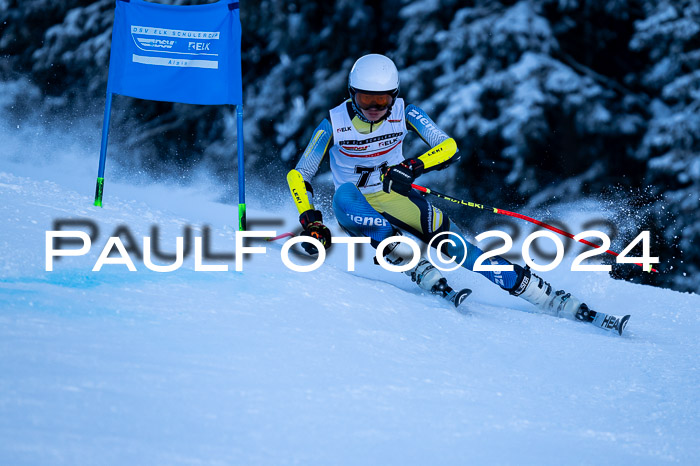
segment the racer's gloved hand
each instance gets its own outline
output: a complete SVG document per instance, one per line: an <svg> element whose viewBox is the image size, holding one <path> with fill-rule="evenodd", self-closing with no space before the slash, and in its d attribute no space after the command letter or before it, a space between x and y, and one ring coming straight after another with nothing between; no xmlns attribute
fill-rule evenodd
<svg viewBox="0 0 700 466"><path fill-rule="evenodd" d="M301 214L299 220L304 230L301 234L303 236L310 236L320 241L327 250L331 247L331 235L330 231L322 222L322 215L320 211L310 209ZM301 245L308 254L313 255L319 254L315 245L309 242L302 242Z"/></svg>
<svg viewBox="0 0 700 466"><path fill-rule="evenodd" d="M423 173L424 169L424 165L422 161L416 158L405 160L399 164L388 167L383 170L381 178L383 182L383 190L389 194L392 190L402 195L407 196L411 189L411 185L415 179Z"/></svg>

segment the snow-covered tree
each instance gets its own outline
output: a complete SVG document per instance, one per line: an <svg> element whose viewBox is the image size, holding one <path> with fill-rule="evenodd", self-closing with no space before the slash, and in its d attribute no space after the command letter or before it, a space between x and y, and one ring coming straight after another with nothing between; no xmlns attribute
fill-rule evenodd
<svg viewBox="0 0 700 466"><path fill-rule="evenodd" d="M584 0L385 0L332 0L325 2L262 0L241 2L246 154L249 176L258 174L284 182L284 172L294 164L318 122L347 95L347 75L354 60L366 53L383 53L395 60L401 72L403 98L425 108L438 124L457 140L462 160L449 179L441 178L443 188L475 199L515 208L522 204L534 211L555 200L573 200L589 195L630 196L638 228L651 228L661 241L659 254L673 272L648 280L686 290L699 290L698 255L691 246L698 242L699 178L700 0L616 0L598 3ZM34 111L60 125L85 117L99 127L105 94L114 0L0 0L0 106L7 118L29 118ZM187 176L190 168L203 163L215 172L230 177L235 141L235 119L231 108L152 102L120 97L114 100L112 141L122 149L112 155L141 168ZM417 138L407 140L406 153L413 156L424 150ZM158 0L170 4L210 3L215 0Z"/></svg>
<svg viewBox="0 0 700 466"><path fill-rule="evenodd" d="M639 78L652 99L649 109L651 117L644 138L634 154L647 165L646 180L657 201L650 206L657 227L662 233L665 246L661 253L674 269L665 279L664 283L685 291L700 291L700 250L696 247L700 242L700 142L700 0L649 2L645 4L646 18L635 23L635 33L630 43L631 49L647 55L651 64Z"/></svg>

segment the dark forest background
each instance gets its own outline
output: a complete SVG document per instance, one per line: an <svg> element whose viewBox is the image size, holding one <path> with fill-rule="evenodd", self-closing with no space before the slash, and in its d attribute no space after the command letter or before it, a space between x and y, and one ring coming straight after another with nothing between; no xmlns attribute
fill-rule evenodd
<svg viewBox="0 0 700 466"><path fill-rule="evenodd" d="M246 156L247 174L284 184L284 173L292 168L318 122L346 96L347 75L355 59L366 53L383 53L394 59L401 73L403 98L424 108L460 146L461 161L439 185L441 191L542 218L555 204L592 198L611 206L621 231L612 246L619 251L644 228L652 231L652 254L662 257L661 274L642 273L633 266L614 267L616 277L687 291L700 291L700 0L657 1L643 0L545 0L495 1L243 0L241 4ZM3 120L20 121L33 119L69 130L81 118L101 123L108 68L114 0L0 0L0 108ZM124 164L186 179L191 170L204 167L218 177L230 179L235 133L234 108L196 106L116 98L110 140L121 149L110 153ZM417 155L424 149L416 143L405 148L408 155ZM209 1L162 1L171 4L213 3Z"/></svg>

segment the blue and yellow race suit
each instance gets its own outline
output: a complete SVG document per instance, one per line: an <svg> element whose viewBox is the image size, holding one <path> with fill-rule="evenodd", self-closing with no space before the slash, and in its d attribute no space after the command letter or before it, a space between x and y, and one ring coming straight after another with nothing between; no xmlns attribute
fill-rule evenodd
<svg viewBox="0 0 700 466"><path fill-rule="evenodd" d="M300 214L314 208L311 182L324 158L328 153L336 191L333 198L333 210L342 229L352 236L365 236L371 238L371 244L375 247L383 240L395 234L396 228L409 232L427 243L436 235L449 230L461 235L467 245L467 250L457 241L446 249L447 254L461 261L466 256L463 266L471 271L476 260L483 252L467 240L440 209L434 206L414 189L406 196L393 192L387 193L382 190L381 171L386 167L401 163L404 159L402 151L403 141L409 131L414 131L431 149L418 157L424 164L424 172L444 169L458 159L456 143L436 125L424 111L415 105L406 105L398 98L386 118L375 124L365 122L358 116L350 99L330 111L330 119L324 119L315 130L311 139L295 168L289 172L287 178L292 195ZM517 282L520 267L516 265L514 272L479 272L493 282L510 291ZM490 258L491 264L510 264L504 259L497 256Z"/></svg>

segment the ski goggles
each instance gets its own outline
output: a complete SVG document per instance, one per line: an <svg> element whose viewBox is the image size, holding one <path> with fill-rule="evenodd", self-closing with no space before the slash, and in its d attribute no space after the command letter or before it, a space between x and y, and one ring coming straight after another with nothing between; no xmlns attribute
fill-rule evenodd
<svg viewBox="0 0 700 466"><path fill-rule="evenodd" d="M356 105L363 110L368 110L372 109L377 110L383 110L389 107L393 104L394 98L391 94L387 93L377 94L370 94L357 90L354 96Z"/></svg>

